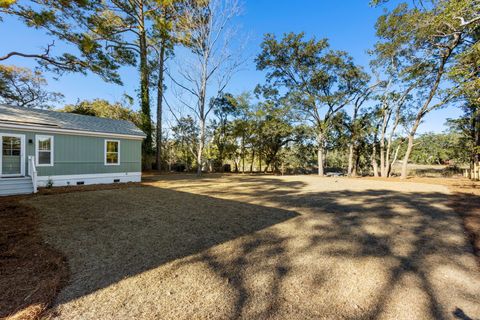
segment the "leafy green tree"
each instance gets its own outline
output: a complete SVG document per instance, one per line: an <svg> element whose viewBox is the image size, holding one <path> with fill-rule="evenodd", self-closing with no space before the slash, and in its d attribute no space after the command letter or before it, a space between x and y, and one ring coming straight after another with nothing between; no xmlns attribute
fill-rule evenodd
<svg viewBox="0 0 480 320"><path fill-rule="evenodd" d="M101 1L91 0L77 1L73 0L59 1L45 1L32 0L28 1L11 2L0 9L3 14L19 17L28 26L44 30L54 38L78 47L79 55L74 55L69 52L57 57L51 56L53 44L49 45L44 53L30 55L13 51L1 57L0 61L16 56L27 57L37 59L42 66L55 71L71 71L85 73L90 70L100 75L106 80L121 84L121 80L117 72L118 68L123 65L136 66L139 71L140 87L139 96L142 118L140 128L146 133L146 138L143 143L143 153L148 154L152 153L153 133L150 105L151 70L149 60L152 51L159 50L159 69L162 70L159 75L159 96L163 95L163 65L166 50L172 47L169 36L172 1L166 0L113 0ZM158 99L160 105L163 99Z"/></svg>
<svg viewBox="0 0 480 320"><path fill-rule="evenodd" d="M368 109L364 108L364 104L369 101L376 88L380 83L370 86L365 83L364 88L359 88L358 92L352 103L353 112L351 117L346 117L345 126L348 132L349 140L348 144L349 146L348 164L347 175L356 176L358 169L360 147L364 145L365 137L371 129L371 113Z"/></svg>
<svg viewBox="0 0 480 320"><path fill-rule="evenodd" d="M44 87L48 84L40 71L33 71L29 69L15 66L0 65L0 103L4 104L29 108L49 108L63 100L63 95L59 93L47 91Z"/></svg>
<svg viewBox="0 0 480 320"><path fill-rule="evenodd" d="M474 163L479 163L480 159L480 106L475 104L468 104L468 103L463 106L463 115L456 119L448 119L447 122L451 132L455 133L459 136L458 143L455 145L456 159L461 159L462 162L469 163L472 167Z"/></svg>
<svg viewBox="0 0 480 320"><path fill-rule="evenodd" d="M449 88L445 78L459 54L471 46L474 32L480 22L479 5L476 0L431 0L420 5L403 3L379 18L376 25L377 35L380 39L375 48L380 57L390 57L393 52L400 70L401 80L408 88L408 84L415 83L415 88L412 92L414 102L410 104L411 121L405 125L408 132L408 143L405 155L403 159L402 178L407 176L407 164L413 149L415 135L418 128L427 114L446 105L456 97L455 93Z"/></svg>
<svg viewBox="0 0 480 320"><path fill-rule="evenodd" d="M214 131L213 136L213 141L217 148L218 152L218 162L223 171L223 164L226 154L230 153L235 149L235 145L232 143L233 133L233 126L231 120L231 116L235 117L237 106L237 102L234 96L228 93L224 93L219 97L212 99L210 103L213 104L213 112L217 119L213 120L211 125Z"/></svg>
<svg viewBox="0 0 480 320"><path fill-rule="evenodd" d="M233 134L237 142L238 150L237 155L238 153L242 166L242 172L245 173L245 164L247 153L247 148L249 148L251 154L250 167L250 171L252 171L255 158L256 149L255 148L258 144L256 138L256 132L258 128L258 118L251 101L252 98L250 92L245 92L235 97L236 100L235 117L232 123Z"/></svg>
<svg viewBox="0 0 480 320"><path fill-rule="evenodd" d="M411 160L417 164L431 165L460 164L468 162L468 149L461 149L462 136L454 130L449 131L451 132L441 133L434 133L430 132L419 135L416 140L416 146L411 155ZM402 145L400 152L402 156L406 151L407 145Z"/></svg>
<svg viewBox="0 0 480 320"><path fill-rule="evenodd" d="M132 110L132 109L119 102L111 103L106 100L100 99L95 99L93 100L84 100L72 105L67 105L58 111L72 113L113 119L120 120L127 120L132 122L138 126L141 124L141 114Z"/></svg>
<svg viewBox="0 0 480 320"><path fill-rule="evenodd" d="M313 124L316 134L318 150L318 175L324 175L324 158L326 137L331 126L331 121L333 117L353 100L359 91L369 80L368 75L359 67L354 64L353 60L346 52L330 50L327 39L315 40L305 40L303 33L298 34L288 33L279 41L273 34L267 34L261 46L262 51L256 58L257 70L267 70L267 83L277 87L283 87L286 91L291 104L308 118Z"/></svg>
<svg viewBox="0 0 480 320"><path fill-rule="evenodd" d="M280 161L279 156L283 147L290 143L300 141L303 133L302 127L297 127L294 122L295 118L293 114L287 98L281 96L277 90L267 86L263 87L258 86L255 93L263 95L264 100L258 104L256 112L261 120L258 126L258 138L261 144L261 149L265 157L265 173L271 166L271 170L278 173Z"/></svg>
<svg viewBox="0 0 480 320"><path fill-rule="evenodd" d="M79 72L85 74L90 71L101 76L104 80L120 84L121 80L117 72L120 65L132 63L132 54L123 47L110 48L96 41L95 37L89 28L90 22L99 12L100 1L87 0L83 1L68 0L62 1L46 1L32 0L28 1L4 0L0 2L0 23L4 16L16 17L29 27L44 30L52 39L41 52L22 52L12 48L0 56L0 62L5 62L13 58L34 59L44 68L61 74L65 72ZM76 50L66 49L65 53L54 54L56 47L54 42L58 40L74 46ZM12 44L4 44L5 48Z"/></svg>
<svg viewBox="0 0 480 320"><path fill-rule="evenodd" d="M177 154L178 153L179 157L185 165L188 172L191 169L195 159L199 132L198 128L195 123L195 120L190 116L179 118L176 123L172 128L174 143Z"/></svg>
<svg viewBox="0 0 480 320"><path fill-rule="evenodd" d="M456 85L456 94L466 102L462 107L463 115L458 119L448 119L452 130L459 133L461 137L459 149L468 151L471 165L475 164L480 165L480 40L480 26L478 23L473 31L472 39L473 41L471 46L457 56L454 64L450 72L449 77Z"/></svg>

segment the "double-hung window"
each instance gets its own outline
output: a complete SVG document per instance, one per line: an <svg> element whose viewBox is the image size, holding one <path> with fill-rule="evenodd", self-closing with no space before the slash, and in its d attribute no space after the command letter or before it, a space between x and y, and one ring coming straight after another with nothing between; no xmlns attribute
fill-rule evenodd
<svg viewBox="0 0 480 320"><path fill-rule="evenodd" d="M119 165L120 163L120 141L116 140L105 140L105 165Z"/></svg>
<svg viewBox="0 0 480 320"><path fill-rule="evenodd" d="M35 143L36 147L36 166L53 166L54 162L54 137L52 136L40 135L36 135Z"/></svg>

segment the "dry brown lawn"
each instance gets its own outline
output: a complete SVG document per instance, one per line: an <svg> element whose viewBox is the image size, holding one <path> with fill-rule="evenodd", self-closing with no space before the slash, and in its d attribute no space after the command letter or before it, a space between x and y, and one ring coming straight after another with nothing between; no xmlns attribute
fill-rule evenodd
<svg viewBox="0 0 480 320"><path fill-rule="evenodd" d="M141 185L124 188L35 196L22 201L23 205L35 207L39 218L38 231L46 243L67 257L71 275L68 285L60 292L50 316L59 319L473 319L480 318L480 272L460 216L451 209L452 192L445 186L417 183L388 182L364 179L322 178L311 176L260 176L208 175L201 178L187 175L150 177Z"/></svg>

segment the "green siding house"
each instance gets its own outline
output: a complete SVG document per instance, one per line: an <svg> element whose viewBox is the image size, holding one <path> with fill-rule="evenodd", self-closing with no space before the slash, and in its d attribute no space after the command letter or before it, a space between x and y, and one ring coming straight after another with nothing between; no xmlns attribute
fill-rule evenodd
<svg viewBox="0 0 480 320"><path fill-rule="evenodd" d="M0 105L0 195L5 195L36 192L37 187L49 185L58 186L126 182L137 182L141 180L141 145L145 134L130 121L116 120L45 110L30 109Z"/></svg>

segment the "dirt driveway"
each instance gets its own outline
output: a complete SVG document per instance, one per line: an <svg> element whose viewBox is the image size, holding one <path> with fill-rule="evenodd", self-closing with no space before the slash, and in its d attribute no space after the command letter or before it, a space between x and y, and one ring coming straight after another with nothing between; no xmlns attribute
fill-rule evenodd
<svg viewBox="0 0 480 320"><path fill-rule="evenodd" d="M447 187L433 185L338 178L249 176L208 176L198 179L193 176L149 177L143 186L124 189L62 194L35 197L26 202L39 210L41 219L40 231L48 243L67 256L71 274L70 284L59 294L53 316L62 319L475 319L480 318L480 273L458 216L448 206L449 196Z"/></svg>

